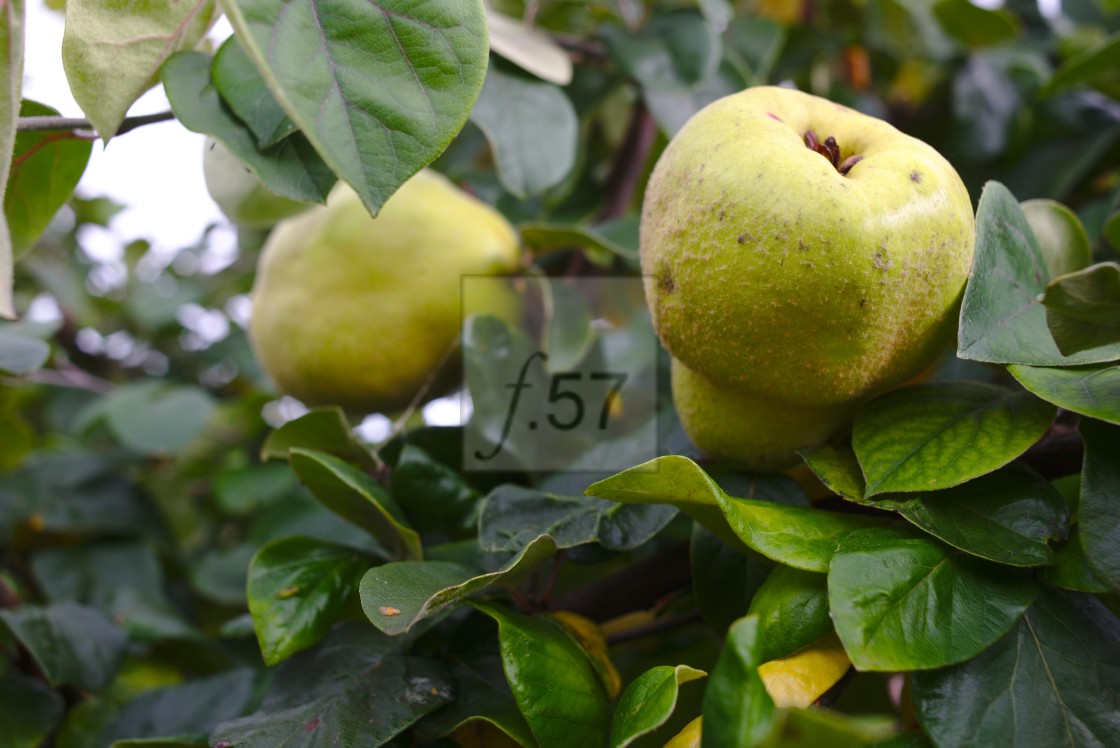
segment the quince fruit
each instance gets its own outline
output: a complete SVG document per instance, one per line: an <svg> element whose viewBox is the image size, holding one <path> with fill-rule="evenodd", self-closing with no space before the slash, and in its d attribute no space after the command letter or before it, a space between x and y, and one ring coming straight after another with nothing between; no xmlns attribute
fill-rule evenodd
<svg viewBox="0 0 1120 748"><path fill-rule="evenodd" d="M954 333L962 293L971 265L975 228L970 196L953 167L929 145L902 133L889 124L827 100L786 88L757 87L723 98L697 113L671 141L655 168L644 198L641 226L641 258L648 301L660 339L674 358L674 395L686 431L702 450L756 469L773 469L795 462L794 450L821 444L845 425L861 402L914 376L933 361Z"/></svg>
<svg viewBox="0 0 1120 748"><path fill-rule="evenodd" d="M426 169L407 181L385 204L376 218L371 217L352 188L339 182L326 203L276 225L262 252L252 296L254 306L248 333L258 360L282 391L310 405L335 404L354 412L394 411L408 406L423 389L439 395L431 386L455 347L465 313L493 314L509 321L518 318L519 298L506 283L486 283L469 295L469 309L461 309L461 276L509 274L519 266L519 240L512 226L495 209L460 190L442 175Z"/></svg>

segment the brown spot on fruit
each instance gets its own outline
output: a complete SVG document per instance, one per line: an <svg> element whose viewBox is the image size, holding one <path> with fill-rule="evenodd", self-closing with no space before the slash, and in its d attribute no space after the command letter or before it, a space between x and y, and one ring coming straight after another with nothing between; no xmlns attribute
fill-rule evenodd
<svg viewBox="0 0 1120 748"><path fill-rule="evenodd" d="M922 176L920 172L915 170L910 173L910 180L915 183L921 183L922 179Z"/></svg>
<svg viewBox="0 0 1120 748"><path fill-rule="evenodd" d="M669 270L663 267L659 275L659 285L661 292L665 294L672 293L675 289L675 283Z"/></svg>
<svg viewBox="0 0 1120 748"><path fill-rule="evenodd" d="M746 242L747 238L747 234L743 233L738 235L737 240L738 244L743 244Z"/></svg>

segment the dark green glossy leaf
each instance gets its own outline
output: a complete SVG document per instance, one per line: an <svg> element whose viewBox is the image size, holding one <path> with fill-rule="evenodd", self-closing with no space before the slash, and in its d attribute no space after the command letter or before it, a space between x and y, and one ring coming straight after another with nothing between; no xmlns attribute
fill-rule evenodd
<svg viewBox="0 0 1120 748"><path fill-rule="evenodd" d="M678 507L722 540L738 548L745 546L774 561L809 571L825 572L839 539L853 531L881 524L877 518L831 512L752 499L730 497L694 462L685 457L668 456L656 459L594 484L587 489L587 493L623 503L665 503Z"/></svg>
<svg viewBox="0 0 1120 748"><path fill-rule="evenodd" d="M863 499L866 488L864 476L854 450L847 444L841 446L827 445L808 450L804 450L799 453L809 467L825 486L842 497L858 500Z"/></svg>
<svg viewBox="0 0 1120 748"><path fill-rule="evenodd" d="M451 682L443 665L434 659L401 654L399 642L365 624L356 622L339 625L318 647L299 653L280 665L262 706L249 716L220 724L210 735L211 745L225 741L242 748L336 748L340 746L367 748L383 745L423 717L450 702L453 695Z"/></svg>
<svg viewBox="0 0 1120 748"><path fill-rule="evenodd" d="M858 413L853 431L853 446L867 481L865 497L883 493L942 489L957 485L1000 468L1021 454L1045 433L1056 410L1032 395L976 382L924 384L896 390L876 399Z"/></svg>
<svg viewBox="0 0 1120 748"><path fill-rule="evenodd" d="M1013 365L1008 367L1009 372L1027 389L1041 398L1068 410L1115 424L1120 424L1120 364L1112 363L1099 364L1071 367L1040 367Z"/></svg>
<svg viewBox="0 0 1120 748"><path fill-rule="evenodd" d="M1101 579L1084 554L1081 538L1080 525L1074 524L1067 540L1055 546L1053 564L1039 570L1039 581L1067 590L1100 593L1106 593L1110 591L1109 585Z"/></svg>
<svg viewBox="0 0 1120 748"><path fill-rule="evenodd" d="M108 748L209 748L210 744L205 733L191 733L164 737L125 739L114 741Z"/></svg>
<svg viewBox="0 0 1120 748"><path fill-rule="evenodd" d="M1041 301L1047 307L1047 323L1056 343L1064 355L1072 355L1080 351L1099 348L1120 342L1120 263L1098 263L1088 268L1054 278L1048 286ZM1120 359L1120 349L1115 356Z"/></svg>
<svg viewBox="0 0 1120 748"><path fill-rule="evenodd" d="M470 115L471 119L485 134L495 155L497 174L505 189L520 199L538 195L561 182L575 166L579 125L574 108L563 90L555 85L508 70L499 65L491 65L481 92Z"/></svg>
<svg viewBox="0 0 1120 748"><path fill-rule="evenodd" d="M0 675L0 743L6 748L38 748L63 718L66 708L62 695L41 682L13 674Z"/></svg>
<svg viewBox="0 0 1120 748"><path fill-rule="evenodd" d="M108 683L114 674L126 644L125 633L98 610L73 603L64 602L45 606L24 605L13 609L0 609L0 619L12 634L26 649L53 684L70 685L89 690L98 691Z"/></svg>
<svg viewBox="0 0 1120 748"><path fill-rule="evenodd" d="M757 591L771 572L772 564L754 554L749 554L728 545L698 524L694 522L690 545L690 566L693 584L692 591L698 609L705 622L721 634L736 620L746 614Z"/></svg>
<svg viewBox="0 0 1120 748"><path fill-rule="evenodd" d="M701 745L705 748L722 748L729 745L739 748L761 745L775 727L776 709L758 673L758 667L761 663L759 621L754 616L747 616L738 621L730 628L722 650L708 680L703 701L703 728Z"/></svg>
<svg viewBox="0 0 1120 748"><path fill-rule="evenodd" d="M977 212L977 239L971 276L964 295L958 338L958 355L964 359L996 363L1011 363L1043 366L1084 364L1112 360L1120 349L1120 344L1104 346L1083 351L1068 357L1062 355L1047 328L1045 307L1037 301L1051 279L1046 259L1018 202L1002 183L990 182L985 187Z"/></svg>
<svg viewBox="0 0 1120 748"><path fill-rule="evenodd" d="M243 608L247 601L247 584L248 568L256 547L249 543L243 542L227 547L213 548L197 557L189 569L190 579L196 591L207 599L221 604Z"/></svg>
<svg viewBox="0 0 1120 748"><path fill-rule="evenodd" d="M126 447L142 454L153 455L167 455L179 452L200 436L215 411L214 401L206 391L196 387L170 387L156 380L120 385L107 396L102 408L109 427Z"/></svg>
<svg viewBox="0 0 1120 748"><path fill-rule="evenodd" d="M939 748L991 745L1013 745L1019 748L1043 748L1114 745L1120 743L1120 631L1116 617L1090 596L1049 590L1040 595L1008 634L972 660L940 670L914 674L912 682L914 701L920 721Z"/></svg>
<svg viewBox="0 0 1120 748"><path fill-rule="evenodd" d="M290 450L296 448L311 449L331 454L369 469L377 469L381 464L370 450L356 438L342 410L337 407L323 407L313 409L300 417L284 424L270 434L261 449L261 459L288 459Z"/></svg>
<svg viewBox="0 0 1120 748"><path fill-rule="evenodd" d="M441 737L474 720L485 721L500 729L520 745L535 748L537 743L518 707L503 671L501 657L489 654L471 654L463 656L453 655L445 656L450 665L455 697L452 702L426 719L418 728L423 734Z"/></svg>
<svg viewBox="0 0 1120 748"><path fill-rule="evenodd" d="M861 670L893 671L937 668L972 658L1007 632L1038 593L1038 586L1018 572L958 552L933 540L899 531L872 530L853 534L840 543L828 575L829 604L836 629L854 665Z"/></svg>
<svg viewBox="0 0 1120 748"><path fill-rule="evenodd" d="M292 470L286 464L271 463L242 466L221 471L214 475L214 501L225 514L236 516L247 516L267 507L272 507L285 500L297 489L298 483Z"/></svg>
<svg viewBox="0 0 1120 748"><path fill-rule="evenodd" d="M518 554L496 570L489 572L456 562L444 561L405 561L386 564L369 569L362 578L360 586L362 607L370 621L380 630L391 635L406 633L417 622L464 601L473 593L524 573L555 553L558 548L551 537L542 535L526 545Z"/></svg>
<svg viewBox="0 0 1120 748"><path fill-rule="evenodd" d="M757 617L759 630L758 652L761 663L786 657L827 635L833 627L829 612L826 575L782 566L776 566L754 597L749 608L749 615Z"/></svg>
<svg viewBox="0 0 1120 748"><path fill-rule="evenodd" d="M269 0L228 0L222 5L244 48L256 64L279 103L335 172L355 189L372 215L376 213L397 188L445 149L464 124L483 84L489 53L484 7L478 0L429 1L385 0L379 4L350 4L344 13L323 0L307 0L278 4Z"/></svg>
<svg viewBox="0 0 1120 748"><path fill-rule="evenodd" d="M147 691L128 703L116 717L103 736L106 742L130 739L152 739L166 736L205 733L221 722L239 717L248 708L253 697L254 673L250 669L242 668L192 680L179 686Z"/></svg>
<svg viewBox="0 0 1120 748"><path fill-rule="evenodd" d="M481 498L459 473L435 459L420 447L405 444L390 474L390 492L416 529L423 532L439 529L457 536L476 533Z"/></svg>
<svg viewBox="0 0 1120 748"><path fill-rule="evenodd" d="M1085 446L1085 453L1079 510L1079 522L1082 550L1091 567L1115 590L1120 590L1120 458L1120 427L1086 419L1081 422L1080 429Z"/></svg>
<svg viewBox="0 0 1120 748"><path fill-rule="evenodd" d="M705 677L706 672L684 665L676 666L657 666L641 674L622 693L617 704L611 730L610 743L611 748L625 748L642 736L652 732L664 724L672 715L676 707L680 688L686 683Z"/></svg>
<svg viewBox="0 0 1120 748"><path fill-rule="evenodd" d="M13 252L18 256L32 247L57 212L71 196L87 165L93 145L89 140L75 137L72 132L25 132L17 135L4 200L4 211L10 231ZM30 100L23 100L20 116L59 116L57 110Z"/></svg>
<svg viewBox="0 0 1120 748"><path fill-rule="evenodd" d="M888 498L881 502L868 502L873 505L896 510L910 522L954 547L976 556L1014 566L1038 566L1052 563L1055 555L1049 543L1066 539L1069 531L1069 512L1060 494L1047 482L1027 467L1014 463L1004 468L953 488L928 493L922 492L912 499L902 496Z"/></svg>
<svg viewBox="0 0 1120 748"><path fill-rule="evenodd" d="M121 589L128 589L153 599L162 597L163 577L157 554L151 544L141 541L118 541L90 542L70 547L47 549L32 556L31 567L40 589L53 602L70 601L93 606L109 612L114 597Z"/></svg>
<svg viewBox="0 0 1120 748"><path fill-rule="evenodd" d="M651 505L626 505L586 496L558 496L515 485L502 485L486 496L479 523L479 543L489 551L517 551L539 536L550 535L560 549L595 542L610 550L630 550L643 544L664 527L676 513L670 507Z"/></svg>
<svg viewBox="0 0 1120 748"><path fill-rule="evenodd" d="M295 125L276 101L260 73L235 36L231 36L222 45L214 57L211 70L212 80L222 99L233 112L252 132L260 149L265 149L276 144L296 131Z"/></svg>
<svg viewBox="0 0 1120 748"><path fill-rule="evenodd" d="M540 745L558 748L579 748L602 745L606 742L610 725L610 708L601 682L587 655L571 636L558 624L545 617L531 617L494 604L474 602L474 606L498 622L500 647L504 671L520 710Z"/></svg>
<svg viewBox="0 0 1120 748"><path fill-rule="evenodd" d="M891 739L897 732L896 720L885 715L861 714L847 714L837 710L816 708L802 709L786 709L781 731L776 734L772 745L790 748L870 748L933 748L918 732Z"/></svg>
<svg viewBox="0 0 1120 748"><path fill-rule="evenodd" d="M361 576L371 564L369 558L351 548L296 536L278 539L262 547L250 562L247 586L248 604L265 665L277 664L297 652L315 644L325 636L357 589Z"/></svg>
<svg viewBox="0 0 1120 748"><path fill-rule="evenodd" d="M323 203L337 179L302 135L295 134L264 150L259 149L252 132L225 107L211 79L212 59L207 55L195 52L180 52L167 61L162 70L162 79L172 109L183 126L195 132L204 133L217 139L242 161L271 192L289 199Z"/></svg>
<svg viewBox="0 0 1120 748"><path fill-rule="evenodd" d="M976 47L995 45L1013 38L1019 33L1020 25L1017 18L1007 11L982 8L966 0L938 0L932 6L933 14L948 34L967 46Z"/></svg>
<svg viewBox="0 0 1120 748"><path fill-rule="evenodd" d="M293 448L290 452L290 462L297 475L320 502L339 515L368 532L388 547L400 558L422 558L423 552L419 534L409 526L402 512L388 492L368 475L336 457L316 450Z"/></svg>

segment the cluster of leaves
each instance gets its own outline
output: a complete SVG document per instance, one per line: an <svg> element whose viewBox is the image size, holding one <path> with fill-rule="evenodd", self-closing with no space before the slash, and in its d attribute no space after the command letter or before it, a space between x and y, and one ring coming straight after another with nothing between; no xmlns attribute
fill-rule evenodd
<svg viewBox="0 0 1120 748"><path fill-rule="evenodd" d="M640 183L668 138L703 104L749 85L786 81L896 122L949 154L969 186L980 198L977 255L961 318L958 355L928 383L891 392L858 414L850 442L807 452L798 476L741 474L704 461L685 440L663 391L661 458L616 475L461 472L463 430L406 423L383 445L361 443L341 412L320 409L293 419L260 379L234 311L249 286L260 237L243 231L234 264L201 272L217 230L169 263L142 241L127 246L118 279L83 256L82 239L108 226L118 205L71 197L91 151L86 131L18 131L18 124L56 111L19 97L22 0L0 10L0 39L9 53L0 108L0 162L9 165L0 256L0 311L25 308L46 292L62 310L59 321L0 326L0 555L0 745L104 746L565 745L1107 745L1120 742L1120 631L1115 614L1120 583L1120 266L1120 121L1116 72L1120 16L1113 4L1068 0L1054 19L1017 0L994 12L961 0L840 2L640 3L380 2L331 16L320 1L221 0L237 35L210 54L199 43L218 11L214 2L68 0L64 58L73 91L94 129L107 139L123 129L131 102L159 79L181 124L220 140L274 193L320 202L338 177L353 185L373 213L411 173L431 161L508 215L547 274L602 268L633 273ZM605 353L590 318L556 315L535 343L571 361ZM495 337L514 334L482 319L463 335L468 369ZM201 315L227 321L226 337L202 339L190 320ZM628 465L637 443L625 439L591 446ZM20 260L10 300L8 244Z"/></svg>

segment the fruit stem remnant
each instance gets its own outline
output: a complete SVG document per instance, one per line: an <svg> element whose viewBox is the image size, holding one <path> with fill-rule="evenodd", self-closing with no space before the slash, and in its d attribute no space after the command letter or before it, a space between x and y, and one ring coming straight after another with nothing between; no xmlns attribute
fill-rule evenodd
<svg viewBox="0 0 1120 748"><path fill-rule="evenodd" d="M847 175L852 168L863 159L862 155L854 154L841 161L840 156L840 148L834 136L828 136L822 143L814 130L807 130L804 137L805 146L825 157L841 175Z"/></svg>

